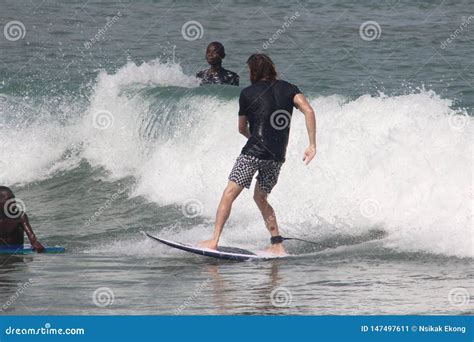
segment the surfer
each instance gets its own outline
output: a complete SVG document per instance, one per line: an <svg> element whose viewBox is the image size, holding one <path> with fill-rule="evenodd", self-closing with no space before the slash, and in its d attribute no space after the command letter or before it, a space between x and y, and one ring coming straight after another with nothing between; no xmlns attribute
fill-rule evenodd
<svg viewBox="0 0 474 342"><path fill-rule="evenodd" d="M37 239L31 227L27 216L25 212L21 212L15 200L15 197L11 189L5 186L0 186L0 248L22 248L24 243L24 233L26 233L33 249L39 253L44 252L44 247Z"/></svg>
<svg viewBox="0 0 474 342"><path fill-rule="evenodd" d="M271 246L267 251L279 255L285 254L274 210L267 200L268 196L278 180L280 169L285 160L286 151L288 142L291 118L294 106L304 114L309 141L309 145L304 152L303 160L307 165L314 157L316 153L316 121L313 109L297 86L277 78L275 66L271 59L265 54L254 54L246 61L249 68L251 85L242 90L239 99L239 132L248 139L230 174L228 184L223 193L216 215L215 229L212 239L201 242L199 246L216 249L225 223L230 215L232 204L244 188L250 188L253 177L258 170L258 174L253 197L263 217L267 228L271 235Z"/></svg>
<svg viewBox="0 0 474 342"><path fill-rule="evenodd" d="M222 67L222 61L226 56L225 52L224 47L220 42L212 42L207 46L206 53L206 59L210 67L197 73L196 77L201 79L201 85L210 84L221 84L239 86L239 75L231 71L227 70Z"/></svg>

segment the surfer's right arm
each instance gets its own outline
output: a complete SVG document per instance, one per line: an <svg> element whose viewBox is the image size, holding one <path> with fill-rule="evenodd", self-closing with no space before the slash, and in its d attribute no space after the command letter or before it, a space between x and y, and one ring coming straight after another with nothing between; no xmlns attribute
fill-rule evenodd
<svg viewBox="0 0 474 342"><path fill-rule="evenodd" d="M37 239L29 222L29 220L25 212L21 217L21 223L26 234L27 235L32 247L36 252L41 253L43 252L45 248L44 247Z"/></svg>
<svg viewBox="0 0 474 342"><path fill-rule="evenodd" d="M314 157L316 153L316 120L314 111L312 107L307 100L303 94L299 93L293 99L295 107L299 109L305 116L306 127L308 132L309 144L308 148L305 150L303 160L307 166Z"/></svg>

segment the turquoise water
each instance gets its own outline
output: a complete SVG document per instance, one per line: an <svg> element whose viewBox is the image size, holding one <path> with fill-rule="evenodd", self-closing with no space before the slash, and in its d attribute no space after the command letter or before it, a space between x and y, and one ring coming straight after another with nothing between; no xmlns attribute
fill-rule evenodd
<svg viewBox="0 0 474 342"><path fill-rule="evenodd" d="M236 1L77 2L33 1L25 4L9 1L0 4L2 24L0 78L0 183L10 186L24 205L36 233L44 244L66 246L66 255L0 256L0 303L8 304L3 311L13 314L472 314L472 165L474 89L472 60L473 48L474 5L468 1L426 1L414 2L390 0L360 2L260 2ZM141 231L188 243L210 237L216 207L230 169L244 142L236 130L239 91L249 84L245 62L250 54L265 50L275 61L280 77L299 85L315 108L318 124L318 158L307 168L299 161L307 143L303 117L295 112L287 158L279 182L271 198L284 234L318 242L318 246L287 242L290 258L271 262L228 263L182 254L145 239ZM268 236L249 192L245 192L237 202L223 236L223 244L259 250L268 246ZM206 66L203 53L207 44L217 39L226 45L225 67L241 74L241 87L199 87L194 74Z"/></svg>

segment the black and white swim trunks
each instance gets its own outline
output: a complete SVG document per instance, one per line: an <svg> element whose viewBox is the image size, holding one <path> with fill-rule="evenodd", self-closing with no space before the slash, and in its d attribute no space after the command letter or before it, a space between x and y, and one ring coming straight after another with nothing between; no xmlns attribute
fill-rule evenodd
<svg viewBox="0 0 474 342"><path fill-rule="evenodd" d="M282 163L274 160L263 160L249 155L241 154L237 159L231 172L228 179L247 189L249 189L254 175L258 170L257 182L260 189L269 194L273 188L277 183Z"/></svg>

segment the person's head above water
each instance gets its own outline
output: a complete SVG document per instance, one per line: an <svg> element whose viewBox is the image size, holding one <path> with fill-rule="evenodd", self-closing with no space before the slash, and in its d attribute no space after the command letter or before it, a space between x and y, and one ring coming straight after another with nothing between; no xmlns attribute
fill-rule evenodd
<svg viewBox="0 0 474 342"><path fill-rule="evenodd" d="M3 203L10 199L15 197L12 190L8 187L4 186L0 186L0 203Z"/></svg>
<svg viewBox="0 0 474 342"><path fill-rule="evenodd" d="M11 189L5 186L0 186L0 217L5 217L7 216L5 212L5 211L10 209L5 207L9 207L9 206L7 202L15 198L15 197Z"/></svg>
<svg viewBox="0 0 474 342"><path fill-rule="evenodd" d="M213 66L214 67L220 67L222 63L222 61L225 57L225 50L223 45L219 42L215 41L216 42L212 42L207 46L206 53L206 59L209 65Z"/></svg>
<svg viewBox="0 0 474 342"><path fill-rule="evenodd" d="M220 42L216 42L216 41L209 44L207 48L205 57L210 67L203 70L197 72L196 77L201 81L200 84L205 85L215 84L226 85L239 86L239 81L240 79L238 74L229 70L226 70L222 65L222 61L226 56L224 47Z"/></svg>
<svg viewBox="0 0 474 342"><path fill-rule="evenodd" d="M274 64L270 57L265 54L253 54L248 58L247 63L249 68L250 76L250 80L252 84L262 80L272 81L276 79L277 75L276 69Z"/></svg>

